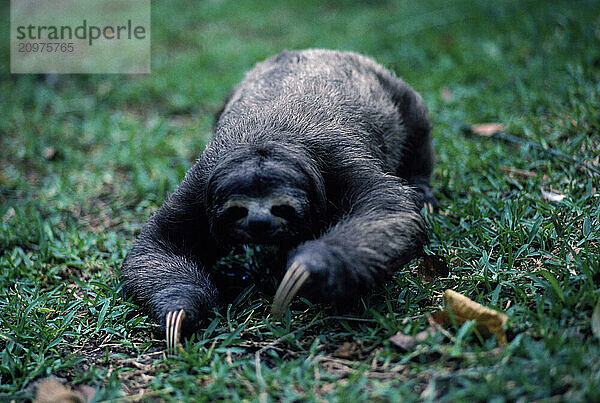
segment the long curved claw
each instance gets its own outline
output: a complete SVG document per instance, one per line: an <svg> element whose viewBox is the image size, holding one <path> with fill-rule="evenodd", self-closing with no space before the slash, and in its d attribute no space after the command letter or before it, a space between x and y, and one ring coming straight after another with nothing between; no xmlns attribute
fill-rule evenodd
<svg viewBox="0 0 600 403"><path fill-rule="evenodd" d="M424 203L424 205L426 209L427 213L432 214L435 210L433 203L429 202Z"/></svg>
<svg viewBox="0 0 600 403"><path fill-rule="evenodd" d="M184 309L177 311L171 311L167 313L166 322L166 334L167 354L171 354L175 353L176 346L179 344L181 331L181 327L186 315Z"/></svg>
<svg viewBox="0 0 600 403"><path fill-rule="evenodd" d="M294 262L287 271L279 286L275 296L272 308L272 313L273 317L278 318L282 317L291 301L296 294L309 277L310 274L306 267L300 263Z"/></svg>

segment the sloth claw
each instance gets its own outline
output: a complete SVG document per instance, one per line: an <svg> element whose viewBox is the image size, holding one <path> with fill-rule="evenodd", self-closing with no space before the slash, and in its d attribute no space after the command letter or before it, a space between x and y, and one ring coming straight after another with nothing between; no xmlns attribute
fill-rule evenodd
<svg viewBox="0 0 600 403"><path fill-rule="evenodd" d="M167 354L174 354L177 345L179 344L181 332L181 327L186 315L184 309L177 311L171 311L167 313L166 322L166 334Z"/></svg>
<svg viewBox="0 0 600 403"><path fill-rule="evenodd" d="M276 292L272 308L272 314L274 318L278 318L282 317L294 296L295 296L301 287L311 275L305 265L295 262L289 267Z"/></svg>
<svg viewBox="0 0 600 403"><path fill-rule="evenodd" d="M424 206L426 209L427 213L432 214L434 213L435 209L434 204L431 202L426 202L425 201Z"/></svg>

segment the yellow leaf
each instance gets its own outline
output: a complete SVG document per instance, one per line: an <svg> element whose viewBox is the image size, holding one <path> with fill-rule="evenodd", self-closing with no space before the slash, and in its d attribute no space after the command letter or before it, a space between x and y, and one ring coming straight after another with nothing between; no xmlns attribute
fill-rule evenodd
<svg viewBox="0 0 600 403"><path fill-rule="evenodd" d="M472 132L478 135L485 137L489 137L498 132L504 131L504 126L499 123L487 123L485 124L476 124L471 126Z"/></svg>
<svg viewBox="0 0 600 403"><path fill-rule="evenodd" d="M447 311L450 310L458 325L460 325L469 320L475 320L477 323L477 329L483 337L489 337L496 333L499 346L505 346L507 342L504 327L508 320L507 315L485 307L478 303L473 301L459 293L452 290L447 290L443 293L446 305L446 311L442 311L434 312L431 316L437 323L445 327L451 325L451 321Z"/></svg>

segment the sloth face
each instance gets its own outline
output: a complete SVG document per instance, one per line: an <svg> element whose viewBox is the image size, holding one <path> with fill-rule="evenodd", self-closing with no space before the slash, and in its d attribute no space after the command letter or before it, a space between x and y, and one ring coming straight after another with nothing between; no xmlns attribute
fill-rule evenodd
<svg viewBox="0 0 600 403"><path fill-rule="evenodd" d="M277 243L290 240L296 238L302 230L302 220L305 214L303 204L300 200L289 197L286 193L277 191L262 197L252 197L242 194L236 194L229 198L215 214L215 228L233 242L266 244Z"/></svg>
<svg viewBox="0 0 600 403"><path fill-rule="evenodd" d="M209 223L213 236L223 244L253 243L258 244L279 244L300 241L313 232L310 195L312 186L311 179L297 167L278 160L261 157L248 159L244 161L234 160L227 161L219 165L209 180L207 188L207 201L209 213Z"/></svg>

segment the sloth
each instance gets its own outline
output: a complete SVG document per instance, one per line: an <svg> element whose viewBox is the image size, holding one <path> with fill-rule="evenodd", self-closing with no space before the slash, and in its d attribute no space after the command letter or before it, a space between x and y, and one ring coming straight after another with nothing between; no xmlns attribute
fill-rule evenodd
<svg viewBox="0 0 600 403"><path fill-rule="evenodd" d="M219 303L219 292L207 270L238 244L274 245L288 254L285 274L275 295L273 313L278 316L285 312L293 297L299 293L322 304L342 306L381 286L394 271L414 258L422 255L427 232L421 208L435 203L429 183L433 165L432 133L428 111L421 97L403 81L371 59L351 52L312 49L301 51L285 51L256 65L231 92L217 116L212 139L175 191L147 222L123 262L120 274L125 295L131 297L149 313L166 332L168 348L173 348L181 335L195 331Z"/></svg>

